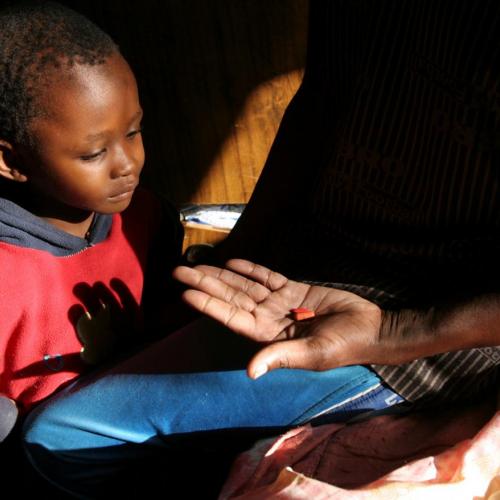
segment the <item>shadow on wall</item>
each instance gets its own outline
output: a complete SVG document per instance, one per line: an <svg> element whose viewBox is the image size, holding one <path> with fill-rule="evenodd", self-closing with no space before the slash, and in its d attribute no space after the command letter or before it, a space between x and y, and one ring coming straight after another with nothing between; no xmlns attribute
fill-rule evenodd
<svg viewBox="0 0 500 500"><path fill-rule="evenodd" d="M299 85L305 60L308 0L146 0L140 3L115 0L60 0L91 18L115 39L137 75L145 114L145 141L147 161L143 179L146 184L178 203L188 202L246 202L260 173L285 108ZM217 178L214 183L202 184L210 169Z"/></svg>

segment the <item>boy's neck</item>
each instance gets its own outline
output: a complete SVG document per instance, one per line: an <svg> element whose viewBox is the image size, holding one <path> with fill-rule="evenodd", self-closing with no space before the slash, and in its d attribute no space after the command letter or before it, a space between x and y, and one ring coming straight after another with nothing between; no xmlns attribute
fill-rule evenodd
<svg viewBox="0 0 500 500"><path fill-rule="evenodd" d="M72 235L82 238L87 238L95 213L90 211L82 210L71 207L63 207L47 206L42 203L38 204L34 198L32 202L27 204L26 208L33 214L52 225L61 230Z"/></svg>
<svg viewBox="0 0 500 500"><path fill-rule="evenodd" d="M56 227L61 230L72 235L82 238L88 239L89 235L89 231L93 221L95 214L94 212L90 212L87 218L81 221L71 222L64 220L47 216L38 216L42 219Z"/></svg>
<svg viewBox="0 0 500 500"><path fill-rule="evenodd" d="M49 207L43 200L29 192L24 186L18 186L13 183L9 183L7 190L0 182L0 196L9 199L38 217L59 229L72 235L82 238L87 238L91 226L95 215L94 212L65 207L61 206L57 207L53 205Z"/></svg>

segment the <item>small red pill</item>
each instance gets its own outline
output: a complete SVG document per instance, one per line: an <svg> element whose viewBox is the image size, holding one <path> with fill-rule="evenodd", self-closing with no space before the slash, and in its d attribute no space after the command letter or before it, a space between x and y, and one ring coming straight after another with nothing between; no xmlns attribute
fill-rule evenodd
<svg viewBox="0 0 500 500"><path fill-rule="evenodd" d="M290 310L292 314L295 321L300 321L312 318L315 316L315 312L309 309L305 308L294 308Z"/></svg>

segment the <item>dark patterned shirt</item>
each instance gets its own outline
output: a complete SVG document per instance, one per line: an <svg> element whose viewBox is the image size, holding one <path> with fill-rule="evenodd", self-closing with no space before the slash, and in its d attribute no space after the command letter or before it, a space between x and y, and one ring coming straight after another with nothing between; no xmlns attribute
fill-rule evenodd
<svg viewBox="0 0 500 500"><path fill-rule="evenodd" d="M423 307L458 296L499 291L500 279L500 4L494 1L420 0L365 0L311 1L308 58L303 84L289 107L254 195L227 245L235 244L240 236L248 244L239 255L248 256L297 279L332 283L351 289L385 307ZM392 388L411 401L438 395L442 399L454 399L497 382L500 362L500 347L489 347L435 356L400 366L377 366L373 367Z"/></svg>

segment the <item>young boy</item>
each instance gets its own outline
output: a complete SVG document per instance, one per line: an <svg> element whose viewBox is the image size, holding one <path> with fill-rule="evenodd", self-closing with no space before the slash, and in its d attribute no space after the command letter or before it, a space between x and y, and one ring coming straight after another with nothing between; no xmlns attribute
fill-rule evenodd
<svg viewBox="0 0 500 500"><path fill-rule="evenodd" d="M180 253L182 233L177 213L170 207L163 211L157 200L138 188L144 157L141 130L142 111L134 75L112 40L84 17L57 4L40 3L3 10L0 14L0 263L2 269L0 331L2 413L4 435L12 423L13 409L6 401L14 401L21 414L91 368L113 358L120 352L145 343L145 322L154 323L157 304L166 299L170 271Z"/></svg>
<svg viewBox="0 0 500 500"><path fill-rule="evenodd" d="M39 471L69 493L94 498L108 478L119 477L126 492L126 472L141 460L173 449L177 439L231 429L258 428L260 433L299 424L334 411L343 417L373 409L384 408L402 400L372 370L359 365L320 372L309 370L272 370L288 363L250 365L250 379L243 368L255 346L236 342L230 357L224 354L230 335L212 322L201 322L79 382L80 374L113 358L118 350L143 343L143 319L154 323L157 305L166 294L168 271L180 253L180 229L175 215L161 219L159 203L136 188L144 160L140 126L142 114L134 76L112 40L87 20L69 10L53 4L43 3L0 13L1 110L0 135L1 159L0 241L2 312L0 319L0 348L3 354L0 394L16 403L24 415L31 408L24 434L30 458ZM273 302L271 317L265 309L256 333L288 338L314 322L296 325L290 321L289 309L301 305L291 293L283 303ZM312 293L334 303L337 296L361 313L360 319L376 333L380 309L351 293L312 287ZM302 367L308 368L310 349L324 359L323 347L304 340L307 348L293 349L298 343L281 343L289 353L304 354ZM213 292L183 267L176 276L193 287ZM311 289L306 285L292 284L293 292ZM350 308L344 316L348 327L353 316ZM219 304L214 318L227 310ZM320 313L317 303L304 304ZM292 325L292 330L281 332L282 325ZM244 297L240 289L230 297Z"/></svg>

